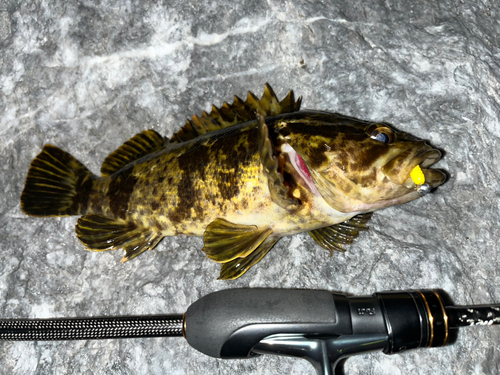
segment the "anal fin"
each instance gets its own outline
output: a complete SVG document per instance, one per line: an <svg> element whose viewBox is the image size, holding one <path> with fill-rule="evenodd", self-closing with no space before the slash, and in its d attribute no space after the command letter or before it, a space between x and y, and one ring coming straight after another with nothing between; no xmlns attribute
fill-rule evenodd
<svg viewBox="0 0 500 375"><path fill-rule="evenodd" d="M109 155L105 159L101 168L101 173L104 178L116 172L128 164L145 156L161 149L164 148L165 139L154 130L150 129L137 134Z"/></svg>
<svg viewBox="0 0 500 375"><path fill-rule="evenodd" d="M330 251L330 256L332 256L335 250L345 252L343 245L352 243L358 236L360 231L365 231L369 229L365 224L371 219L372 213L363 213L365 214L360 214L342 223L336 224L332 226L309 231L310 236L322 247Z"/></svg>
<svg viewBox="0 0 500 375"><path fill-rule="evenodd" d="M138 226L136 224L120 219L113 219L102 215L92 214L81 216L75 228L78 239L91 251L97 251L114 250L119 248L123 248L126 254L121 261L123 262L131 259L137 256L146 250L154 248L162 238L163 236L151 229Z"/></svg>

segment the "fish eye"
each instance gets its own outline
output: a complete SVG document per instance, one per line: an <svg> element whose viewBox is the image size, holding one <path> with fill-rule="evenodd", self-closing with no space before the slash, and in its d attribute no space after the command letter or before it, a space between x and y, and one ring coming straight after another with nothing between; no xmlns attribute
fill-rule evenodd
<svg viewBox="0 0 500 375"><path fill-rule="evenodd" d="M370 134L370 138L385 144L392 142L393 138L393 134L392 130L387 127L378 127L373 130L372 130Z"/></svg>

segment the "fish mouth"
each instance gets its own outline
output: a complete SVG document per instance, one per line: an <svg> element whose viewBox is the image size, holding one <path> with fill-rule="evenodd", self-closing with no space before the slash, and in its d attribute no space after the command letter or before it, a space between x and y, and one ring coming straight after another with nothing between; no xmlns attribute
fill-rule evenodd
<svg viewBox="0 0 500 375"><path fill-rule="evenodd" d="M420 166L425 178L425 182L432 188L438 187L445 182L447 176L442 172L438 170L429 168L440 160L442 153L438 150L426 145L426 149L422 151L421 149L413 152L407 149L392 159L382 167L382 171L389 180L394 183L405 186L408 188L414 188L418 186L412 179L410 175L412 171L416 166Z"/></svg>

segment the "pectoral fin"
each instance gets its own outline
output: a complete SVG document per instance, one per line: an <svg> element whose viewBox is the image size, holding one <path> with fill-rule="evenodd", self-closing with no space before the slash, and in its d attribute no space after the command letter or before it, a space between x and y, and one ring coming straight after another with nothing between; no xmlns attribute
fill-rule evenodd
<svg viewBox="0 0 500 375"><path fill-rule="evenodd" d="M268 236L261 245L256 248L253 252L244 258L237 258L229 262L222 264L221 270L219 278L220 279L230 280L238 278L244 274L250 268L261 260L269 251L277 241L280 238L272 236Z"/></svg>
<svg viewBox="0 0 500 375"><path fill-rule="evenodd" d="M351 244L358 236L360 231L368 230L366 223L371 219L372 213L364 213L356 216L347 221L331 226L310 231L309 233L314 240L322 247L330 251L330 256L333 255L334 250L336 250L344 252L346 250L343 247L344 244Z"/></svg>
<svg viewBox="0 0 500 375"><path fill-rule="evenodd" d="M225 263L233 260L236 258L242 258L247 256L253 252L273 231L269 228L262 229L252 225L241 225L232 223L223 219L217 219L210 223L207 227L204 234L204 245L203 250L211 260L220 263Z"/></svg>
<svg viewBox="0 0 500 375"><path fill-rule="evenodd" d="M102 215L90 214L80 218L76 226L76 233L79 240L91 251L97 251L114 250L122 247L126 253L122 260L122 262L132 259L146 250L154 248L162 238L160 234L148 228L140 227L133 223L118 219L113 219Z"/></svg>

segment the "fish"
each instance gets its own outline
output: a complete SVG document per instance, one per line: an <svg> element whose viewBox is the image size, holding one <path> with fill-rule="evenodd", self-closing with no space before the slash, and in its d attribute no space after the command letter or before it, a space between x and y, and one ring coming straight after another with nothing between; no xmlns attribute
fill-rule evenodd
<svg viewBox="0 0 500 375"><path fill-rule="evenodd" d="M441 152L421 139L396 129L388 123L362 120L332 112L300 109L302 98L296 99L292 89L280 102L270 85L266 83L261 99L249 91L245 101L236 95L232 104L224 103L199 116L195 115L177 132L168 139L151 128L135 135L107 157L102 164L100 177L93 173L67 152L48 143L31 164L20 200L22 211L28 215L38 217L80 215L75 229L77 237L86 248L93 251L124 249L123 263L156 246L164 236L203 236L203 251L209 259L221 264L219 279L236 279L244 274L264 257L281 237L307 231L315 242L333 254L335 250L343 251L365 230L373 212L383 208L412 201L444 183L447 177L444 172L430 167L440 160Z"/></svg>

